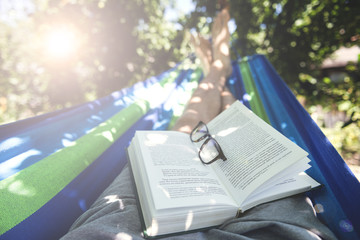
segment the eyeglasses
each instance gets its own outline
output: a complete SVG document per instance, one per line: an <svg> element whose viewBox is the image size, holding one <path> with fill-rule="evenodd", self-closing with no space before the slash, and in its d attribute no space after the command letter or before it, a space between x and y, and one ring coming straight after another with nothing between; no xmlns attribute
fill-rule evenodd
<svg viewBox="0 0 360 240"><path fill-rule="evenodd" d="M216 161L217 160L222 159L223 161L227 160L219 144L210 134L206 125L206 124L201 121L197 124L197 125L192 131L190 135L190 138L192 142L199 142L205 139L205 140L201 146L199 152L199 157L203 164L210 164Z"/></svg>

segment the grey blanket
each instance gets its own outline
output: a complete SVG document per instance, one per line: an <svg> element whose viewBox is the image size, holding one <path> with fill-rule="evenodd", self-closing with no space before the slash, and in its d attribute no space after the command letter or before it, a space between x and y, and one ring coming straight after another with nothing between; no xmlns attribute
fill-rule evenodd
<svg viewBox="0 0 360 240"><path fill-rule="evenodd" d="M223 240L230 239L289 239L293 240L300 239L336 239L332 232L316 218L312 205L309 199L302 195L298 195L293 197L287 198L258 206L248 211L239 218L229 220L220 227L206 231L175 236L167 239L219 239ZM125 167L121 173L96 201L73 225L67 234L61 240L78 239L121 239L128 240L143 239L137 206L131 178L128 167Z"/></svg>

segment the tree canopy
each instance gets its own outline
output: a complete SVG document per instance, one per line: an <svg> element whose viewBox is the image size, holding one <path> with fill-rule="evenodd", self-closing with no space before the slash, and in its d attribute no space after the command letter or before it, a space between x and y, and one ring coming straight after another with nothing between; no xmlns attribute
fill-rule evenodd
<svg viewBox="0 0 360 240"><path fill-rule="evenodd" d="M0 122L7 122L95 99L127 86L134 82L144 80L148 77L168 69L173 62L179 61L183 34L174 28L174 23L164 21L163 13L170 2L161 0L149 1L103 0L76 1L32 0L33 9L19 9L27 14L21 18L10 18L18 12L11 8L5 14L11 21L1 21L0 40L1 57L0 84L3 93L0 99Z"/></svg>
<svg viewBox="0 0 360 240"><path fill-rule="evenodd" d="M296 95L304 97L309 106L320 104L326 108L344 111L348 116L346 124L360 129L360 84L359 61L344 66L342 78L335 81L321 66L322 62L342 46L348 47L360 44L360 2L356 0L304 0L300 1L280 0L193 0L194 7L192 11L183 13L169 10L178 8L183 2L172 0L136 0L132 1L118 0L27 0L25 5L19 8L15 3L6 8L1 5L0 32L0 122L8 122L95 99L162 72L181 60L190 53L188 33L193 29L206 35L211 29L212 18L225 3L229 4L232 23L236 27L232 35L232 47L237 56L244 56L256 53L265 54ZM165 15L177 13L170 21Z"/></svg>

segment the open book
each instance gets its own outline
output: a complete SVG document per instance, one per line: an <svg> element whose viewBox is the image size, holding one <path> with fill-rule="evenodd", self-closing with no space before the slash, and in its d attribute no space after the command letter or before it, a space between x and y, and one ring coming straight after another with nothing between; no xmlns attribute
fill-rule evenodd
<svg viewBox="0 0 360 240"><path fill-rule="evenodd" d="M320 185L303 172L310 167L306 152L258 117L238 101L207 124L210 133L220 145L227 159L226 161L219 160L209 165L205 165L199 160L198 153L201 143L193 143L188 134L174 131L137 131L128 149L129 162L132 170L143 220L145 237L153 237L206 228L218 225L257 205L303 192Z"/></svg>

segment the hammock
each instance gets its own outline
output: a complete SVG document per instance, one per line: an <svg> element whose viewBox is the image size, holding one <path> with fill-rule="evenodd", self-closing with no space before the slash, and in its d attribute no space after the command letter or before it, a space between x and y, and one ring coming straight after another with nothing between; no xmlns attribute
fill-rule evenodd
<svg viewBox="0 0 360 240"><path fill-rule="evenodd" d="M83 213L120 172L126 163L125 150L136 130L145 129L162 130L170 128L183 111L186 104L202 77L201 69L192 67L186 61L157 76L92 102L4 125L0 127L0 239L57 239L64 235L77 217ZM312 168L307 172L324 186L309 193L320 220L326 223L340 239L358 239L360 231L360 184L336 151L281 79L263 55L255 55L238 61L233 62L233 73L228 81L228 85L234 95L254 112L308 152L312 161Z"/></svg>

